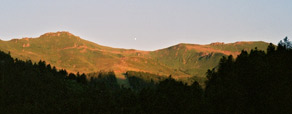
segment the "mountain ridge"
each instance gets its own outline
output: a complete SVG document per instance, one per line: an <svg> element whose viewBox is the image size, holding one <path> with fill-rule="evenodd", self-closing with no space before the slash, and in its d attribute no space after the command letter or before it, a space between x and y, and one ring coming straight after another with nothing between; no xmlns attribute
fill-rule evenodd
<svg viewBox="0 0 292 114"><path fill-rule="evenodd" d="M227 45L234 44L249 43L258 42L267 43L269 42L261 41L239 41L227 43L223 42L214 42L207 44L202 44L186 43L180 43L163 48L154 50L142 50L131 48L117 48L109 46L101 45L97 43L87 40L81 38L81 37L71 33L67 31L60 31L56 32L48 32L43 34L38 37L29 37L17 38L13 38L9 40L2 40L0 37L0 41L9 42L9 41L22 40L27 40L39 38L48 38L47 36L51 37L54 36L60 36L66 34L68 36L72 36L76 38L90 42L100 46L111 48L118 49L131 50L142 51L151 52L160 50L175 46L182 45L197 45L201 46L212 45Z"/></svg>
<svg viewBox="0 0 292 114"><path fill-rule="evenodd" d="M40 60L44 60L60 69L66 69L70 72L82 72L86 73L95 72L102 70L113 70L120 74L124 73L127 71L139 71L165 75L172 75L175 77L189 77L195 75L201 77L203 76L207 69L215 67L222 56L232 55L236 57L240 52L242 50L250 50L256 47L259 49L265 50L268 45L268 43L262 41L248 42L223 43L217 42L205 45L185 43L180 43L176 45L153 51L147 51L132 49L115 48L107 46L100 45L90 41L85 40L67 31L63 31L59 32L53 32L47 33L35 38L30 38L14 39L7 41L0 40L0 49L7 52L10 51L12 56L24 60L30 59L35 62Z"/></svg>

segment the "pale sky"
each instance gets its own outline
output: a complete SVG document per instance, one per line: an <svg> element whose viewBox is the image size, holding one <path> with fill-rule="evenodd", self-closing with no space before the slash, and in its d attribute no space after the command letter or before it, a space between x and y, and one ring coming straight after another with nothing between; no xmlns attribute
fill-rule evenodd
<svg viewBox="0 0 292 114"><path fill-rule="evenodd" d="M136 49L143 50L154 50L163 48L180 43L185 43L206 44L214 42L227 42L225 43L240 41L263 41L277 43L286 36L292 40L292 0L0 0L0 39L5 40L9 40L13 38L32 37L37 37L47 32L68 31L82 38L96 43L102 45L120 48Z"/></svg>

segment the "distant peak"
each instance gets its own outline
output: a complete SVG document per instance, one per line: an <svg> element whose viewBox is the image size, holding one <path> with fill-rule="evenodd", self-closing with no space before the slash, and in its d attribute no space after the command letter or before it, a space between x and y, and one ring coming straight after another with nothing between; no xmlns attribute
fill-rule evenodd
<svg viewBox="0 0 292 114"><path fill-rule="evenodd" d="M215 43L211 43L210 45L224 45L224 42L213 42Z"/></svg>
<svg viewBox="0 0 292 114"><path fill-rule="evenodd" d="M41 34L41 38L43 36L56 36L54 37L58 36L56 37L61 36L76 36L71 33L67 31L59 31L57 32L49 32L42 35Z"/></svg>
<svg viewBox="0 0 292 114"><path fill-rule="evenodd" d="M181 43L177 44L177 46L183 46L187 44L185 43Z"/></svg>
<svg viewBox="0 0 292 114"><path fill-rule="evenodd" d="M174 46L181 46L194 45L198 45L200 44L196 44L186 43L180 43Z"/></svg>
<svg viewBox="0 0 292 114"><path fill-rule="evenodd" d="M254 43L251 41L239 41L235 42L235 44L249 44ZM257 41L253 41L255 42Z"/></svg>

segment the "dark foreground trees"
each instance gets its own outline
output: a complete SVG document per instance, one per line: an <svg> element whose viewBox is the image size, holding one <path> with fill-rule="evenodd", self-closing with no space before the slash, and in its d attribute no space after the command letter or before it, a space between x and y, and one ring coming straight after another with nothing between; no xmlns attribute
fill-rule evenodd
<svg viewBox="0 0 292 114"><path fill-rule="evenodd" d="M249 53L244 51L235 59L231 56L227 57L223 57L220 62L218 70L208 70L207 75L208 80L206 85L205 96L210 110L207 111L210 113L242 113L246 114L271 113L282 113L288 114L292 113L292 108L291 110L292 102L292 54L291 43L285 37L284 42L280 41L277 50L273 44L270 44L268 48L266 53L263 51L257 49L253 50Z"/></svg>
<svg viewBox="0 0 292 114"><path fill-rule="evenodd" d="M6 114L15 113L29 113L33 114L46 113L65 113L69 114L76 113L84 114L103 113L121 113L128 114L133 113L137 114L155 113L159 114L172 113L208 113L212 114L217 113L237 113L241 114L266 113L276 113L287 114L292 113L292 56L291 43L287 38L276 47L272 44L268 47L266 52L255 49L250 52L243 51L236 59L231 56L222 58L217 69L208 70L207 77L206 88L204 89L196 82L190 85L175 80L171 77L156 81L151 80L150 74L140 73L128 72L127 77L131 87L129 88L120 87L115 76L114 72L102 72L85 75L79 73L75 74L71 73L69 74L64 70L58 70L50 65L48 65L43 61L36 63L14 59L8 54L0 52L0 113ZM147 75L147 81L141 78L142 75Z"/></svg>
<svg viewBox="0 0 292 114"><path fill-rule="evenodd" d="M126 114L133 113L170 113L174 112L178 113L182 112L187 113L200 110L203 94L202 89L197 82L191 86L178 82L171 78L167 78L166 80L160 82L149 84L152 86L141 86L139 91L128 88L120 87L117 82L114 72L101 72L88 74L91 78L87 79L88 77L84 74L79 73L75 74L72 73L68 74L66 70L56 70L56 68L46 64L43 60L33 64L31 61L24 61L12 58L10 55L0 51L0 112L4 114L17 113L33 113L37 114L42 113L69 113L67 114L78 113L82 114L86 113L90 114L95 113L122 113ZM147 83L146 81L140 80L141 83ZM134 77L131 82L136 83Z"/></svg>

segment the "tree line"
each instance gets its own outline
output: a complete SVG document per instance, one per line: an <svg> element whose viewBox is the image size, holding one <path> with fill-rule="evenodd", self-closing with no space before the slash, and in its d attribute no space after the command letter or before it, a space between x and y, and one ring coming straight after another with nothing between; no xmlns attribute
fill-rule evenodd
<svg viewBox="0 0 292 114"><path fill-rule="evenodd" d="M176 80L171 77L157 78L150 74L145 73L129 72L125 73L131 88L120 86L114 72L99 72L87 74L73 73L69 73L63 69L59 70L42 60L35 64L31 60L24 61L12 58L11 55L0 51L0 112L4 114L9 113L30 113L34 114L45 113L62 113L66 114L77 113L87 114L100 113L122 113L127 114L131 113L140 114L157 113L161 114L174 113L196 113L200 114L227 113L251 114L256 113L292 113L292 76L292 43L286 38L282 41L280 41L277 47L272 44L268 46L267 51L263 51L256 48L249 52L243 51L235 58L231 56L222 57L217 68L208 70L206 74L207 80L204 88L196 81L191 84L187 84Z"/></svg>

